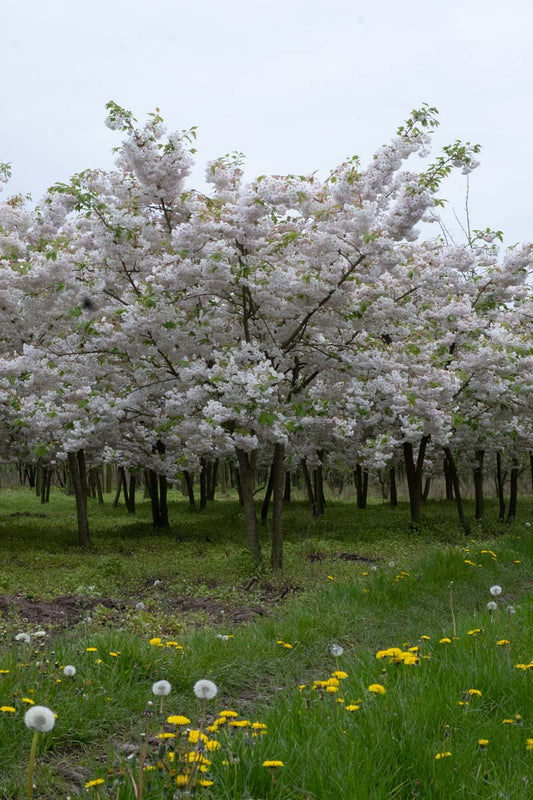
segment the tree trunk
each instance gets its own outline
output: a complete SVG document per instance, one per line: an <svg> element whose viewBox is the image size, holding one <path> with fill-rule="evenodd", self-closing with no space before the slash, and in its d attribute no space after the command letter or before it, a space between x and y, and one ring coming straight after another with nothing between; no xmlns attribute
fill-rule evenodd
<svg viewBox="0 0 533 800"><path fill-rule="evenodd" d="M502 473L501 457L501 453L497 451L496 458L496 463L497 467L496 474L496 485L499 504L499 520L504 522L506 506L504 492L504 477Z"/></svg>
<svg viewBox="0 0 533 800"><path fill-rule="evenodd" d="M291 471L285 471L284 486L283 498L283 502L291 502Z"/></svg>
<svg viewBox="0 0 533 800"><path fill-rule="evenodd" d="M422 475L425 452L429 440L429 436L423 436L420 442L416 463L415 465L413 447L410 442L403 442L403 448L406 474L408 486L412 527L417 527L420 521L422 498Z"/></svg>
<svg viewBox="0 0 533 800"><path fill-rule="evenodd" d="M510 490L509 505L507 517L508 522L512 521L516 516L517 508L518 488L519 466L514 462L510 474Z"/></svg>
<svg viewBox="0 0 533 800"><path fill-rule="evenodd" d="M188 495L189 505L191 508L195 508L195 500L193 478L192 474L188 470L184 470L183 475Z"/></svg>
<svg viewBox="0 0 533 800"><path fill-rule="evenodd" d="M282 521L285 477L284 472L284 461L285 449L283 444L276 443L274 449L274 457L272 466L273 478L273 515L271 541L271 565L274 570L278 570L282 569L283 555L283 530Z"/></svg>
<svg viewBox="0 0 533 800"><path fill-rule="evenodd" d="M324 490L323 469L322 462L318 467L314 469L314 493L317 516L323 516L325 512L325 499ZM319 457L322 461L323 456L323 452L319 452Z"/></svg>
<svg viewBox="0 0 533 800"><path fill-rule="evenodd" d="M484 454L484 450L479 449L475 451L476 466L474 469L473 476L475 499L475 519L480 521L483 517L484 511L484 496L483 485L484 477L483 472Z"/></svg>
<svg viewBox="0 0 533 800"><path fill-rule="evenodd" d="M207 489L207 501L214 501L217 482L218 476L218 470L219 462L217 458L215 461L210 464L210 468L209 479Z"/></svg>
<svg viewBox="0 0 533 800"><path fill-rule="evenodd" d="M160 526L164 528L169 528L168 503L168 483L165 475L159 475L159 498Z"/></svg>
<svg viewBox="0 0 533 800"><path fill-rule="evenodd" d="M42 504L46 503L47 485L48 483L49 473L51 473L51 467L42 467L41 477L40 496L40 500Z"/></svg>
<svg viewBox="0 0 533 800"><path fill-rule="evenodd" d="M427 477L425 481L424 488L422 494L422 503L426 503L428 498L431 485L431 478Z"/></svg>
<svg viewBox="0 0 533 800"><path fill-rule="evenodd" d="M148 490L151 503L152 521L153 526L157 528L162 527L162 523L159 499L158 484L158 480L155 471L151 470L145 470L145 482L147 490Z"/></svg>
<svg viewBox="0 0 533 800"><path fill-rule="evenodd" d="M240 470L239 468L234 470L234 474L235 484L237 489L239 501L240 506L244 506L245 504L241 479Z"/></svg>
<svg viewBox="0 0 533 800"><path fill-rule="evenodd" d="M129 501L127 506L129 514L135 514L136 508L136 476L130 473L129 480L129 486L128 497Z"/></svg>
<svg viewBox="0 0 533 800"><path fill-rule="evenodd" d="M446 501L453 501L454 497L453 492L453 484L451 476L447 458L444 458L443 469L444 473L445 485Z"/></svg>
<svg viewBox="0 0 533 800"><path fill-rule="evenodd" d="M398 501L396 479L396 471L394 466L389 469L390 481L390 506L395 507L398 505Z"/></svg>
<svg viewBox="0 0 533 800"><path fill-rule="evenodd" d="M272 495L274 483L274 479L275 461L273 461L270 469L268 481L264 498L261 509L261 524L266 524L267 519L268 515L268 511Z"/></svg>
<svg viewBox="0 0 533 800"><path fill-rule="evenodd" d="M104 480L105 487L104 489L106 493L112 493L112 483L113 473L111 464L106 464L104 468L105 470L105 482Z"/></svg>
<svg viewBox="0 0 533 800"><path fill-rule="evenodd" d="M304 478L307 493L313 517L318 517L315 497L311 480L307 464L305 458L301 462L301 466Z"/></svg>
<svg viewBox="0 0 533 800"><path fill-rule="evenodd" d="M208 468L206 460L202 457L200 460L200 475L199 479L200 487L200 510L206 509L207 501L207 472Z"/></svg>
<svg viewBox="0 0 533 800"><path fill-rule="evenodd" d="M365 509L367 504L368 480L368 471L362 469L361 465L357 464L354 471L354 478L356 490L356 500L357 508L361 509Z"/></svg>
<svg viewBox="0 0 533 800"><path fill-rule="evenodd" d="M99 505L100 504L104 504L104 500L100 475L100 467L95 467L92 472L93 476L94 484Z"/></svg>
<svg viewBox="0 0 533 800"><path fill-rule="evenodd" d="M90 545L90 536L88 518L87 501L88 497L87 476L84 453L83 449L75 453L70 453L67 455L76 502L78 537L78 542L80 546L85 548Z"/></svg>
<svg viewBox="0 0 533 800"><path fill-rule="evenodd" d="M459 479L453 455L450 448L446 447L444 450L448 463L448 465L452 481L458 515L461 526L467 536L470 532L469 526L465 518L460 489Z"/></svg>
<svg viewBox="0 0 533 800"><path fill-rule="evenodd" d="M239 448L236 448L236 453L239 465L239 478L245 518L245 526L248 539L250 553L254 561L258 563L262 563L262 557L261 548L258 530L254 496L256 479L257 449L249 453Z"/></svg>

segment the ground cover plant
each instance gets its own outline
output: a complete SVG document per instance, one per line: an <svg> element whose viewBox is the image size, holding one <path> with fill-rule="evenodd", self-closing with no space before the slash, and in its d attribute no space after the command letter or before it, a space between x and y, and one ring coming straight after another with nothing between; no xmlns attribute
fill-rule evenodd
<svg viewBox="0 0 533 800"><path fill-rule="evenodd" d="M256 572L240 532L238 504L228 500L197 515L172 496L174 528L154 534L142 503L135 523L120 509L95 509L94 544L88 552L76 550L76 519L72 499L55 495L45 511L24 492L24 514L46 513L46 517L21 515L21 492L0 494L0 521L3 545L2 598L8 598L1 616L0 675L0 797L11 800L28 796L27 774L32 738L37 738L33 797L165 798L187 796L226 798L281 798L528 797L533 776L533 720L531 704L533 601L529 593L533 548L526 515L509 525L480 528L465 539L447 502L427 504L425 531L409 532L407 506L392 510L378 503L358 512L352 503L329 503L326 520L312 520L306 507L291 504L287 512L287 566L282 574ZM52 730L35 736L23 723L26 711L41 705L58 715ZM39 612L62 605L66 594L79 602L67 620L52 616L39 620ZM205 602L188 610L178 599ZM245 620L232 612L253 609Z"/></svg>

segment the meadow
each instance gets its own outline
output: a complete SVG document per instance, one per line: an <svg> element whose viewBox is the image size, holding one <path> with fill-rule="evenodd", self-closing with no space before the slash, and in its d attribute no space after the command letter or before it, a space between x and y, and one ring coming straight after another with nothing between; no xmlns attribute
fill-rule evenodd
<svg viewBox="0 0 533 800"><path fill-rule="evenodd" d="M282 574L256 570L247 553L241 509L234 499L213 502L202 513L191 510L177 492L170 492L171 531L155 531L150 525L148 504L140 501L135 518L110 504L91 506L93 544L86 553L77 548L74 500L55 492L46 506L26 490L0 491L1 572L0 583L0 799L86 797L121 800L192 797L298 800L420 798L529 798L533 779L533 635L531 499L522 497L517 518L510 524L497 523L497 509L487 503L487 523L473 525L470 538L459 530L453 505L442 501L427 502L420 532L410 532L407 503L393 509L378 501L359 511L353 501L329 501L324 519L313 520L304 502L292 502L286 509L285 565ZM25 713L39 705L54 712L53 730L33 735L24 723ZM26 785L32 740L36 743L34 775Z"/></svg>

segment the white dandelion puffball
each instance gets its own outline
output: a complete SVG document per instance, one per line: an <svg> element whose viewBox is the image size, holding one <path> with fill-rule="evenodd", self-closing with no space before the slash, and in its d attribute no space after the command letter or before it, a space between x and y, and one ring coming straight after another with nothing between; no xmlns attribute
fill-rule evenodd
<svg viewBox="0 0 533 800"><path fill-rule="evenodd" d="M76 668L75 667L71 665L66 665L63 670L63 674L68 677L71 677L75 676L76 672Z"/></svg>
<svg viewBox="0 0 533 800"><path fill-rule="evenodd" d="M218 690L216 684L209 680L205 679L201 679L195 683L193 689L194 693L198 698L203 699L211 699L216 696Z"/></svg>
<svg viewBox="0 0 533 800"><path fill-rule="evenodd" d="M152 687L152 691L154 695L159 696L166 696L170 693L171 689L171 684L165 680L161 680L154 683Z"/></svg>
<svg viewBox="0 0 533 800"><path fill-rule="evenodd" d="M496 602L493 601L489 601L487 604L487 609L492 612L492 611L496 611L498 607Z"/></svg>
<svg viewBox="0 0 533 800"><path fill-rule="evenodd" d="M395 563L394 561L390 561L388 565L388 566L392 568L395 567Z"/></svg>
<svg viewBox="0 0 533 800"><path fill-rule="evenodd" d="M336 657L340 657L343 653L345 649L341 646L337 644L332 644L329 648L329 652L332 656Z"/></svg>
<svg viewBox="0 0 533 800"><path fill-rule="evenodd" d="M55 724L55 717L53 712L48 707L35 705L28 709L24 716L24 721L28 729L44 733L51 731Z"/></svg>
<svg viewBox="0 0 533 800"><path fill-rule="evenodd" d="M514 606L512 605L508 605L506 609L506 610L509 615L515 614L516 612L516 610Z"/></svg>
<svg viewBox="0 0 533 800"><path fill-rule="evenodd" d="M31 638L29 634L21 632L22 633L18 633L15 637L15 641L27 643L30 643Z"/></svg>
<svg viewBox="0 0 533 800"><path fill-rule="evenodd" d="M145 606L144 602L140 601L142 602L138 602L135 607L137 611L138 610L145 610L146 606Z"/></svg>
<svg viewBox="0 0 533 800"><path fill-rule="evenodd" d="M490 591L491 595L495 597L501 595L502 591L502 590L501 586L497 585L495 585L490 588Z"/></svg>
<svg viewBox="0 0 533 800"><path fill-rule="evenodd" d="M223 641L228 641L230 636L222 634L218 634L217 633L216 638Z"/></svg>
<svg viewBox="0 0 533 800"><path fill-rule="evenodd" d="M43 638L47 636L48 635L46 631L44 630L39 630L33 633L33 635L34 638Z"/></svg>
<svg viewBox="0 0 533 800"><path fill-rule="evenodd" d="M526 522L525 525L526 528L530 528L531 527L531 523L530 522Z"/></svg>

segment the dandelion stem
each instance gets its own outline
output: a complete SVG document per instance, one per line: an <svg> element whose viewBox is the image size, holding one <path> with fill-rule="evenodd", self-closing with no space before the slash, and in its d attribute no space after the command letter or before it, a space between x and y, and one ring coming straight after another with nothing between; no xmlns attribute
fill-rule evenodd
<svg viewBox="0 0 533 800"><path fill-rule="evenodd" d="M455 637L457 635L456 626L456 621L454 612L453 599L453 580L450 584L450 606L452 621L452 632Z"/></svg>
<svg viewBox="0 0 533 800"><path fill-rule="evenodd" d="M27 786L27 800L32 800L33 794L33 778L36 756L39 733L40 732L36 730L33 735L28 767Z"/></svg>

